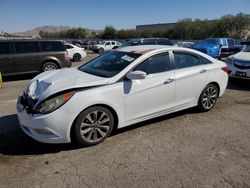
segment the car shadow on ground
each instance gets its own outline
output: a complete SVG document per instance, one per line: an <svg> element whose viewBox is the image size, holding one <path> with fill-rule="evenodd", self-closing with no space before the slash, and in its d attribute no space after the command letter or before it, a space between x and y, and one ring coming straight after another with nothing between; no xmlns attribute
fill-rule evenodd
<svg viewBox="0 0 250 188"><path fill-rule="evenodd" d="M230 77L229 80L228 84L227 89L237 90L246 91L250 91L250 79L246 79L236 78Z"/></svg>
<svg viewBox="0 0 250 188"><path fill-rule="evenodd" d="M37 75L39 74L22 74L24 75L19 75L5 76L2 78L3 82L20 81L23 80L30 80L32 79Z"/></svg>
<svg viewBox="0 0 250 188"><path fill-rule="evenodd" d="M82 148L82 146L76 143L64 144L46 144L40 143L32 139L25 134L21 129L18 123L16 114L0 117L0 154L7 155L37 155L42 154L57 153L61 151L74 150ZM114 136L129 131L136 129L140 127L145 126L170 119L179 116L190 113L199 113L194 109L190 109L171 114L156 118L146 121L114 131L110 136Z"/></svg>

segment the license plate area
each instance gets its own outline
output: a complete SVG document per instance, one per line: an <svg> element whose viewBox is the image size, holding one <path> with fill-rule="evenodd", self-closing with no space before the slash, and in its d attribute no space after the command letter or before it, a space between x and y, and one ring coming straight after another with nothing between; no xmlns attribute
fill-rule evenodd
<svg viewBox="0 0 250 188"><path fill-rule="evenodd" d="M236 76L245 77L246 77L246 72L241 72L237 71L236 74Z"/></svg>

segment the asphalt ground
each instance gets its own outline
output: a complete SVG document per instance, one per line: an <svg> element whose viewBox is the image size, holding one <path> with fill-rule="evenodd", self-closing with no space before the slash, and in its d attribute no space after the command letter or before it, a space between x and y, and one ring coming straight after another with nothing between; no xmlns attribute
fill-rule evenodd
<svg viewBox="0 0 250 188"><path fill-rule="evenodd" d="M228 87L223 97L219 99L214 109L206 113L198 113L194 108L147 121L116 131L106 140L97 146L82 148L75 144L58 144L54 145L38 143L24 134L18 125L15 109L16 98L24 89L28 83L35 75L24 75L4 78L4 84L0 92L0 187L103 187L204 187L208 188L217 187L250 187L250 80L230 79ZM91 54L82 62L72 64L76 66L96 56L95 54Z"/></svg>

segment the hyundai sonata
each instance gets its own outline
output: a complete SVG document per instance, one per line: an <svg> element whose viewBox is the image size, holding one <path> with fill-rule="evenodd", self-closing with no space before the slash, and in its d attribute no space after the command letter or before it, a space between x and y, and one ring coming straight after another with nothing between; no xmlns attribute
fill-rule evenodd
<svg viewBox="0 0 250 188"><path fill-rule="evenodd" d="M81 144L87 146L94 145L99 143L109 136L112 130L130 125L153 118L181 110L197 106L198 109L203 112L211 110L215 105L218 97L222 96L225 91L228 80L227 67L224 63L200 52L190 49L167 46L133 46L107 52L83 65L76 68L70 68L46 72L39 75L31 80L27 88L18 99L17 106L17 113L21 128L28 135L38 141L48 143L69 143L74 136Z"/></svg>

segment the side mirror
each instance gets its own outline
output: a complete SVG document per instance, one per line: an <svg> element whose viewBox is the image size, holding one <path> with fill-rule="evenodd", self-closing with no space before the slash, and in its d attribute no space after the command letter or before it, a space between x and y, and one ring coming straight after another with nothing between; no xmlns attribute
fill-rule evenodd
<svg viewBox="0 0 250 188"><path fill-rule="evenodd" d="M147 75L145 72L141 71L135 71L128 73L126 77L131 80L145 79Z"/></svg>

